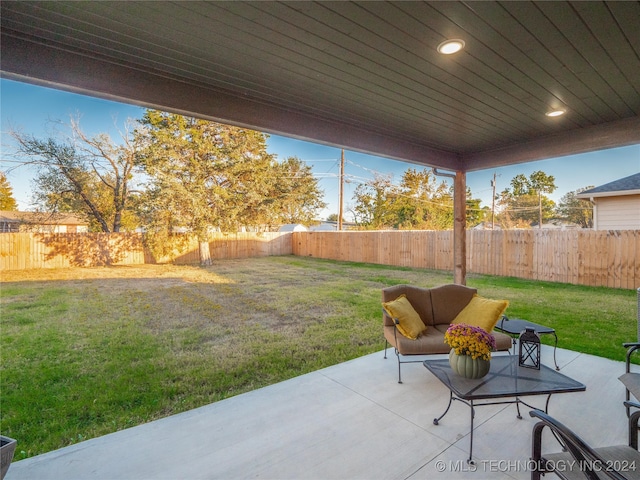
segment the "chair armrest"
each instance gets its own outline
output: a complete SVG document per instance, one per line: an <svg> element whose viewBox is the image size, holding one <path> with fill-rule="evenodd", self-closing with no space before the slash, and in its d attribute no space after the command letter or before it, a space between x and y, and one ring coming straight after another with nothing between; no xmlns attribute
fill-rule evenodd
<svg viewBox="0 0 640 480"><path fill-rule="evenodd" d="M626 342L628 343L623 343L623 347L627 348L625 364L626 362L626 373L630 373L631 356L635 351L640 349L640 342Z"/></svg>
<svg viewBox="0 0 640 480"><path fill-rule="evenodd" d="M383 317L387 317L391 319L393 321L393 325L394 329L393 328L394 336L394 343L393 345L397 352L398 346L398 327L399 323L400 323L398 319L390 316L387 311L383 308L382 307Z"/></svg>
<svg viewBox="0 0 640 480"><path fill-rule="evenodd" d="M627 480L621 473L597 466L607 466L607 461L603 458L572 431L564 425L540 410L533 410L529 412L531 417L536 417L541 420L534 426L532 440L532 459L535 470L530 478L540 479L540 474L547 472L547 463L542 456L542 432L545 427L549 428L561 444L571 455L578 465L581 465L581 471L588 480L599 480L601 474L615 480ZM560 478L565 478L562 472L555 472ZM640 410L637 415L640 419Z"/></svg>
<svg viewBox="0 0 640 480"><path fill-rule="evenodd" d="M390 316L384 308L382 308L383 317L384 316L385 316L389 318L393 321L395 325L398 325L400 323L398 319Z"/></svg>
<svg viewBox="0 0 640 480"><path fill-rule="evenodd" d="M640 409L640 403L636 402L638 401L633 401L629 400L624 402L625 406L633 407L636 408Z"/></svg>

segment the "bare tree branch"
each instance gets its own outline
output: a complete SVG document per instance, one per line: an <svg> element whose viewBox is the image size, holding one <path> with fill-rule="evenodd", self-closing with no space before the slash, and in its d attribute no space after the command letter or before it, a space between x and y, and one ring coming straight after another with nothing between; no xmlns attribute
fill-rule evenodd
<svg viewBox="0 0 640 480"><path fill-rule="evenodd" d="M31 159L23 163L38 166L38 173L35 179L37 197L44 208L81 212L86 215L105 232L117 232L121 230L123 213L127 209L129 193L128 183L132 178L135 156L130 139L123 139L124 145L115 145L106 133L89 138L80 128L79 116L72 117L68 126L71 133L65 137L41 139L15 130L8 132L16 142L19 156ZM57 126L62 125L61 121L56 123Z"/></svg>

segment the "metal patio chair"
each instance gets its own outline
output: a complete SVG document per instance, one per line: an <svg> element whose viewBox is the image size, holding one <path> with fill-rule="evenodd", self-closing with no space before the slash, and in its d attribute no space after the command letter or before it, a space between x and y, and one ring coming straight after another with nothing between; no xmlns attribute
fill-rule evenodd
<svg viewBox="0 0 640 480"><path fill-rule="evenodd" d="M543 412L538 410L531 410L529 416L536 417L541 420L534 425L532 437L531 480L540 480L542 474L553 473L564 480L601 480L605 479L624 480L640 479L640 453L638 449L638 422L640 418L640 410L636 410L629 418L628 445L621 445L592 448L567 427ZM544 428L549 429L561 445L563 451L558 453L542 454L542 437ZM640 404L625 401L625 406L629 407L640 408Z"/></svg>
<svg viewBox="0 0 640 480"><path fill-rule="evenodd" d="M624 343L623 346L627 349L626 358L626 368L625 373L618 378L626 388L625 399L628 402L633 394L636 400L640 401L640 373L631 372L631 356L635 351L640 349L640 288L637 289L637 303L638 341L634 342ZM630 407L625 403L628 417L630 414Z"/></svg>

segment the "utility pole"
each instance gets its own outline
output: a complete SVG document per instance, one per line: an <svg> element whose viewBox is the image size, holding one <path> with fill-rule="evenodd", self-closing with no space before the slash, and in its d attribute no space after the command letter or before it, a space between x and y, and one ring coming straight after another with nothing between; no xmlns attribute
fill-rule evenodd
<svg viewBox="0 0 640 480"><path fill-rule="evenodd" d="M340 180L339 189L339 202L338 225L338 231L342 231L343 217L343 207L344 185L344 149L342 149L341 156Z"/></svg>
<svg viewBox="0 0 640 480"><path fill-rule="evenodd" d="M541 192L542 191L538 190L539 203L538 207L539 219L539 229L542 229L542 209L541 196Z"/></svg>
<svg viewBox="0 0 640 480"><path fill-rule="evenodd" d="M492 191L492 209L491 218L492 230L494 230L495 203L496 191L496 174L494 171L493 180L491 181Z"/></svg>

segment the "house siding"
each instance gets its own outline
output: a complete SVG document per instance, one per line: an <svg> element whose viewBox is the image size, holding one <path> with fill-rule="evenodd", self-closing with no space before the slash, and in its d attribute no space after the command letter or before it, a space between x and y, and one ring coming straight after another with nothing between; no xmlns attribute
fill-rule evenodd
<svg viewBox="0 0 640 480"><path fill-rule="evenodd" d="M594 225L594 229L599 230L635 230L640 229L640 195L628 195L624 196L595 198Z"/></svg>
<svg viewBox="0 0 640 480"><path fill-rule="evenodd" d="M45 233L84 233L88 232L88 224L84 222L76 216L72 214L58 214L35 212L5 211L0 211L0 233L34 232Z"/></svg>

